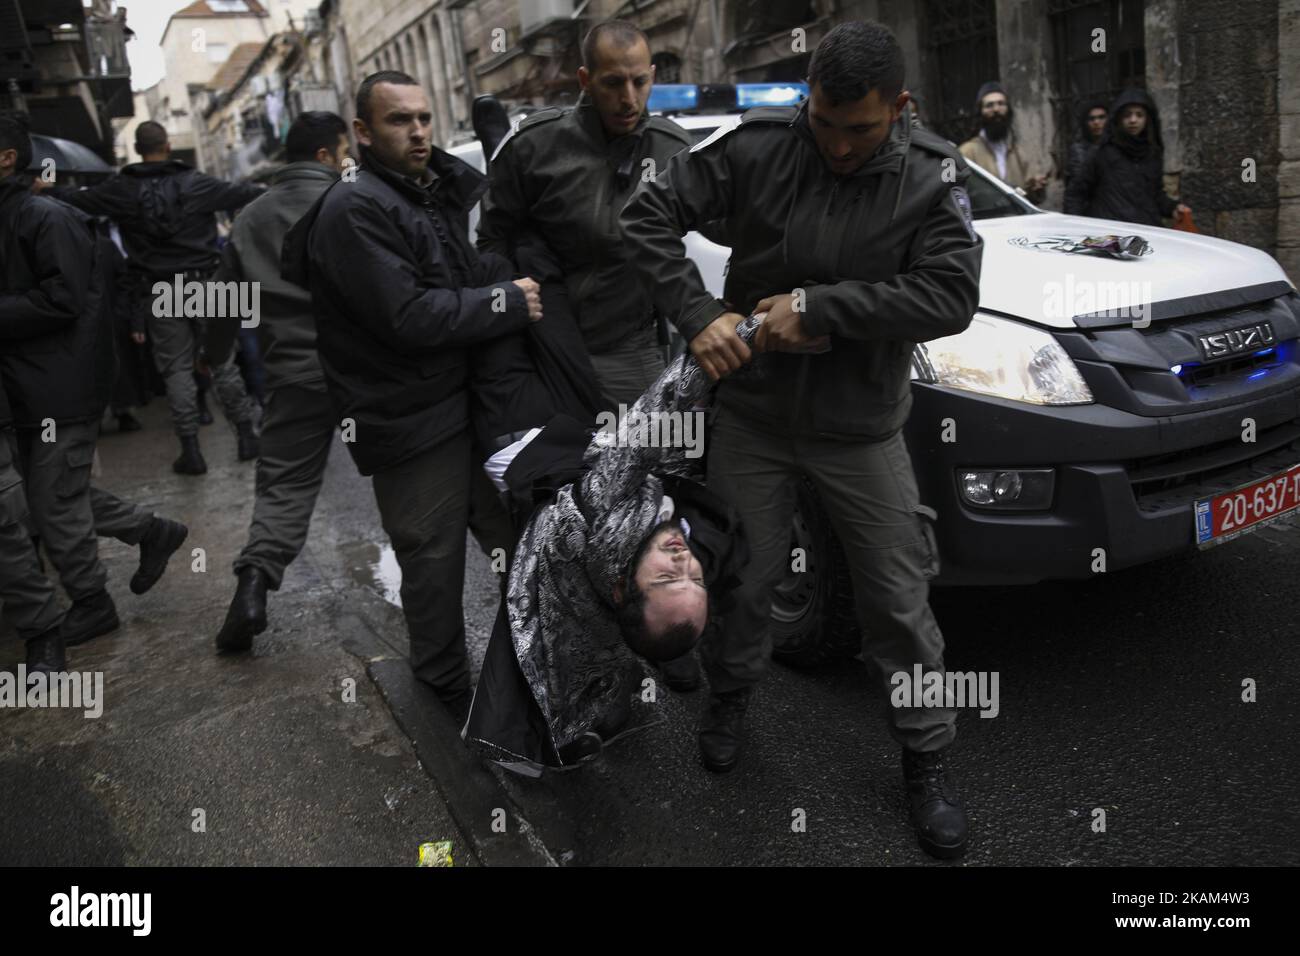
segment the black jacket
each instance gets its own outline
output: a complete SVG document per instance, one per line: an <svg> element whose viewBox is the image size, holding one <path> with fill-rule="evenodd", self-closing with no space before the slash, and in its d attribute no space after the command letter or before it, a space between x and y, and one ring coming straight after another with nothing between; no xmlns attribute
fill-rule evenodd
<svg viewBox="0 0 1300 956"><path fill-rule="evenodd" d="M1069 213L1155 226L1162 225L1162 217L1171 217L1179 202L1165 194L1163 183L1163 149L1158 110L1154 102L1144 91L1132 89L1124 91L1112 105L1109 119L1100 141L1075 176L1067 184L1065 211ZM1129 104L1144 105L1148 114L1147 127L1140 138L1132 139L1118 126L1118 115Z"/></svg>
<svg viewBox="0 0 1300 956"><path fill-rule="evenodd" d="M19 176L0 179L0 369L15 425L39 427L47 417L59 423L98 420L107 399L107 386L111 380L111 330L106 305L102 254L91 218L53 198L32 195Z"/></svg>
<svg viewBox="0 0 1300 956"><path fill-rule="evenodd" d="M235 221L213 281L247 281L259 283L260 322L256 326L268 389L286 385L324 389L325 384L316 349L316 323L308 290L280 278L280 261L284 236L340 174L329 167L314 161L288 163L274 174L270 190L243 210ZM207 325L207 351L210 362L219 363L229 355L242 320L235 318L209 318Z"/></svg>
<svg viewBox="0 0 1300 956"><path fill-rule="evenodd" d="M653 161L655 173L664 169L670 158L692 142L689 134L670 119L645 114L632 133L608 140L596 110L584 95L571 110L545 109L528 117L505 139L492 158L489 171L491 187L484 199L478 230L478 248L515 258L516 244L522 235L537 236L554 255L555 273L534 275L540 280L563 280L589 353L600 354L620 348L631 332L654 327L654 306L635 282L628 282L628 253L619 234L617 216Z"/></svg>
<svg viewBox="0 0 1300 956"><path fill-rule="evenodd" d="M510 281L514 267L499 255L479 255L469 243L464 225L469 211L486 188L486 178L460 160L434 147L428 167L439 179L429 191L380 164L364 149L355 181L337 180L285 236L281 277L309 289L318 325L318 350L328 389L340 418L355 421L355 438L347 445L361 474L369 475L417 455L458 434L469 425L470 350L474 345L525 327L529 321L524 293Z"/></svg>
<svg viewBox="0 0 1300 956"><path fill-rule="evenodd" d="M817 355L765 353L756 360L760 376L731 376L719 385L718 401L756 419L796 430L871 439L886 439L903 425L911 406L909 374L914 344L965 330L978 304L982 243L969 221L969 200L962 187L970 170L951 144L901 118L873 156L851 176L837 178L825 167L809 127L806 103L798 108L763 108L747 112L739 125L673 157L665 173L636 192L619 218L632 262L647 291L688 341L726 310L748 313L765 296L805 289L803 324L810 336L831 335L831 351ZM710 296L694 264L685 257L681 235L719 217L733 240L722 303Z"/></svg>
<svg viewBox="0 0 1300 956"><path fill-rule="evenodd" d="M265 192L262 186L245 183L232 184L207 175L176 159L159 162L142 162L124 166L119 174L93 187L79 191L57 190L58 198L87 212L109 217L119 224L130 268L152 277L169 278L178 272L196 271L209 272L217 266L218 258L215 212L236 210Z"/></svg>

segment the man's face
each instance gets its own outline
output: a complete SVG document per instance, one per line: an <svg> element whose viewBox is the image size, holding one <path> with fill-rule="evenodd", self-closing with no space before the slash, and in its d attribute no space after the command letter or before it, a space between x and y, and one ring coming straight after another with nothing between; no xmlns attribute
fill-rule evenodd
<svg viewBox="0 0 1300 956"><path fill-rule="evenodd" d="M1106 110L1097 108L1090 110L1087 121L1089 133L1093 140L1097 140L1102 134L1108 115Z"/></svg>
<svg viewBox="0 0 1300 956"><path fill-rule="evenodd" d="M701 633L708 620L708 593L704 583L702 566L690 551L679 527L674 523L655 532L635 571L634 580L645 597L645 620L650 633L661 633L671 625L688 622Z"/></svg>
<svg viewBox="0 0 1300 956"><path fill-rule="evenodd" d="M1130 136L1135 137L1140 136L1147 126L1147 112L1143 106L1134 104L1125 107L1121 110L1119 121L1121 128Z"/></svg>
<svg viewBox="0 0 1300 956"><path fill-rule="evenodd" d="M422 88L417 85L381 83L372 87L370 102L370 124L357 117L354 121L354 129L359 143L368 147L380 162L403 175L419 178L429 161L432 114L429 102Z"/></svg>
<svg viewBox="0 0 1300 956"><path fill-rule="evenodd" d="M10 148L8 149L0 150L0 179L6 178L16 172L18 152L16 148Z"/></svg>
<svg viewBox="0 0 1300 956"><path fill-rule="evenodd" d="M1010 109L1006 94L995 92L986 95L981 102L980 113L981 128L993 139L1000 139L1005 137L1009 123Z"/></svg>
<svg viewBox="0 0 1300 956"><path fill-rule="evenodd" d="M344 167L345 161L351 158L349 140L346 134L341 133L333 151L317 150L317 160L337 171L341 172Z"/></svg>
<svg viewBox="0 0 1300 956"><path fill-rule="evenodd" d="M909 91L903 90L892 102L883 99L878 89L872 89L860 100L842 102L832 107L819 82L811 90L808 115L810 127L824 162L834 175L843 176L853 173L871 157L888 136L892 123L896 121L909 99Z"/></svg>
<svg viewBox="0 0 1300 956"><path fill-rule="evenodd" d="M580 86L592 102L607 134L612 138L629 133L635 128L644 110L653 85L654 70L648 46L641 40L621 49L610 39L604 38L597 44L594 70L588 71L586 67L580 67L578 74Z"/></svg>

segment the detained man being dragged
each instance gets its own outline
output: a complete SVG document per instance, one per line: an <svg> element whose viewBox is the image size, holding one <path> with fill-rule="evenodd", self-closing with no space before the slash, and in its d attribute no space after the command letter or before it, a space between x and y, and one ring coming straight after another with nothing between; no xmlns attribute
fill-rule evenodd
<svg viewBox="0 0 1300 956"><path fill-rule="evenodd" d="M541 325L524 335L496 341L476 357L473 412L480 447L497 447L484 467L509 499L521 532L509 570L507 595L498 614L463 736L470 745L510 769L531 775L580 763L595 755L630 722L632 694L653 705L653 684L643 682L639 658L657 663L691 654L715 610L722 609L749 554L740 524L729 504L703 487L703 458L697 441L685 441L686 427L657 434L684 440L658 440L637 422L700 422L709 406L714 385L690 355L670 365L618 423L597 428L592 409L565 403L546 350L533 349L534 372L519 373L518 351ZM756 318L738 331L752 339ZM516 440L502 448L501 435L521 435ZM558 412L544 424L545 410Z"/></svg>

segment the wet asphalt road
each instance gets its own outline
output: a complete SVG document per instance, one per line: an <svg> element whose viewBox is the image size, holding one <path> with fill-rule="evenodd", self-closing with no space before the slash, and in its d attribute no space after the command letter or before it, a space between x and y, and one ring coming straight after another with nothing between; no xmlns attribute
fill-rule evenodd
<svg viewBox="0 0 1300 956"><path fill-rule="evenodd" d="M535 782L485 770L463 754L448 724L403 687L404 628L395 600L396 573L367 484L337 446L306 550L270 603L272 624L249 661L216 660L209 646L230 595L229 562L241 547L250 503L251 469L235 466L230 435L203 430L212 473L197 482L163 473L174 452L157 402L145 433L103 439L104 487L167 507L196 525L193 538L208 547L208 573L173 567L154 593L134 599L125 588L135 556L117 542L103 544L125 628L79 653L74 667L103 666L125 691L96 727L64 713L42 724L32 711L0 717L0 862L411 864L417 843L449 838L484 861L577 864L929 864L908 829L896 750L884 728L883 701L856 660L805 673L774 665L753 707L751 744L736 772L718 778L698 766L693 728L706 694L662 695L637 713L647 726L583 769ZM948 641L948 668L1000 672L1000 714L989 720L963 712L953 764L970 806L972 837L966 865L1300 864L1300 829L1292 804L1300 759L1295 688L1300 680L1295 584L1300 578L1300 528L1292 521L1214 550L1076 584L935 593L934 605ZM471 658L481 660L497 601L495 574L471 545L465 592ZM188 813L201 799L221 809L217 840L191 838ZM358 706L335 704L345 677L358 678ZM1257 702L1241 701L1243 678L1257 682ZM492 811L504 803L509 825L497 834ZM0 646L0 666L18 658L11 640ZM1093 832L1094 809L1105 809L1106 832Z"/></svg>

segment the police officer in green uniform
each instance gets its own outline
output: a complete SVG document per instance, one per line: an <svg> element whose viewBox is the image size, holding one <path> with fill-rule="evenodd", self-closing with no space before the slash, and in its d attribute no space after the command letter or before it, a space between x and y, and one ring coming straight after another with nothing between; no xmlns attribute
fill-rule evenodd
<svg viewBox="0 0 1300 956"><path fill-rule="evenodd" d="M629 271L628 252L619 235L618 214L640 183L654 180L672 156L691 144L691 135L671 120L646 113L654 72L648 40L641 30L625 21L608 21L594 26L582 43L583 64L577 73L582 92L575 108L543 110L526 118L499 146L489 165L490 188L483 204L477 239L478 249L511 257L519 269L545 286L561 282L601 392L612 411L631 406L665 369L665 345L661 344L654 304ZM661 666L666 683L676 691L692 691L702 682L693 654ZM554 301L547 301L553 327L560 319Z"/></svg>
<svg viewBox="0 0 1300 956"><path fill-rule="evenodd" d="M621 402L630 407L665 367L664 349L659 342L653 304L629 273L628 252L619 236L617 217L630 194L664 168L671 157L692 142L688 133L670 120L645 113L654 75L648 41L640 29L620 20L597 24L584 39L578 77L582 92L575 108L545 109L528 117L499 146L489 168L490 183L478 229L478 249L505 255L540 282L562 280L601 389L614 411ZM524 236L540 241L541 247L520 254Z"/></svg>
<svg viewBox="0 0 1300 956"><path fill-rule="evenodd" d="M625 245L656 305L674 321L706 371L719 381L717 418L708 437L708 485L738 508L753 556L719 635L703 647L712 692L698 738L706 767L721 773L734 767L742 750L745 710L771 656L770 593L791 559L789 548L795 479L808 476L833 520L850 566L867 663L889 698L895 673L943 672L943 638L928 603L928 585L938 568L929 508L922 504L901 430L910 410L909 364L914 344L965 330L978 303L981 242L970 223L970 204L962 185L970 172L953 146L910 124L901 50L891 32L875 22L848 22L831 29L811 58L809 99L796 108L762 108L671 160L665 172L634 195L620 217ZM964 807L945 766L945 751L956 735L952 707L890 707L890 729L900 746L913 824L926 851L945 858L965 852L967 823ZM719 217L734 240L723 301L712 298L684 251L681 235ZM768 313L755 342L756 369L732 377L752 356L734 328L748 312Z"/></svg>

